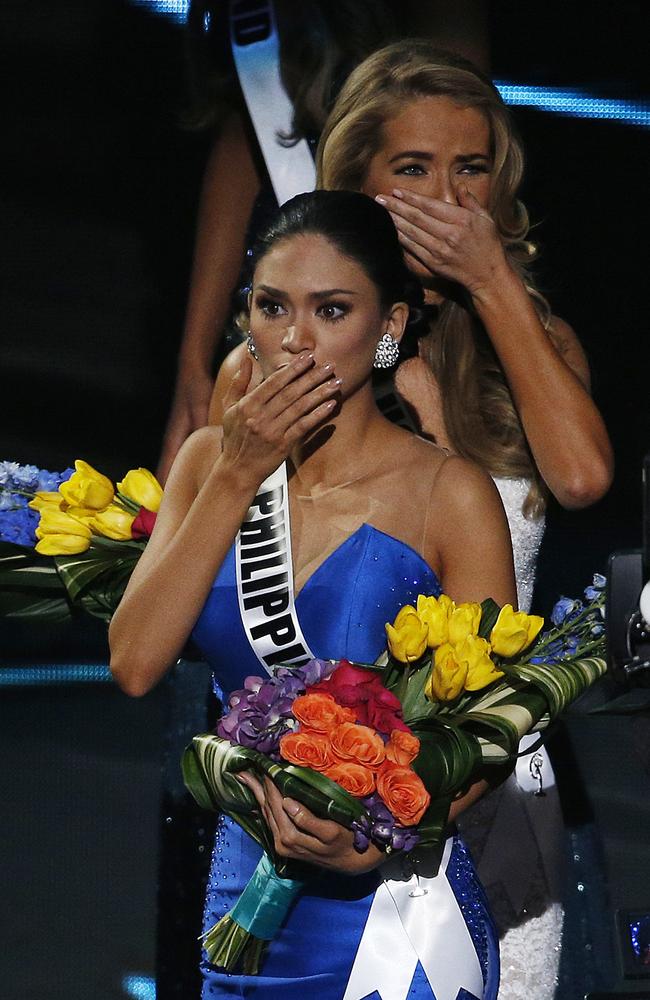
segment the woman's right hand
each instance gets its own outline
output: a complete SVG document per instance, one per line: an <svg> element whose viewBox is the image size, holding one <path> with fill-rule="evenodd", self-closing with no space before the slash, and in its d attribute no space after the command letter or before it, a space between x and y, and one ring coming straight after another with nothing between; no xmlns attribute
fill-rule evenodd
<svg viewBox="0 0 650 1000"><path fill-rule="evenodd" d="M335 377L333 367L330 363L317 364L311 353L303 353L275 372L255 388L249 391L252 369L251 359L247 356L232 381L224 401L222 462L234 467L257 487L287 458L291 450L327 419L337 404L336 396L340 390L341 380Z"/></svg>

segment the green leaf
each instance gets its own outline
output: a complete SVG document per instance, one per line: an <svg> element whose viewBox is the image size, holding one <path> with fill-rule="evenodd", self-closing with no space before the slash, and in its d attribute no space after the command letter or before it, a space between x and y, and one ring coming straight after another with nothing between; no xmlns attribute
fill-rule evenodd
<svg viewBox="0 0 650 1000"><path fill-rule="evenodd" d="M36 553L33 549L0 541L0 616L19 619L32 618L45 622L62 621L71 617L71 610L65 588L59 576L53 559Z"/></svg>
<svg viewBox="0 0 650 1000"><path fill-rule="evenodd" d="M482 610L480 625L478 632L479 636L485 639L489 639L490 634L498 618L501 608L492 598L487 598L481 604L481 612Z"/></svg>
<svg viewBox="0 0 650 1000"><path fill-rule="evenodd" d="M61 590L61 583L52 557L43 556L37 553L32 549L0 541L0 588L9 587L43 590L48 589Z"/></svg>

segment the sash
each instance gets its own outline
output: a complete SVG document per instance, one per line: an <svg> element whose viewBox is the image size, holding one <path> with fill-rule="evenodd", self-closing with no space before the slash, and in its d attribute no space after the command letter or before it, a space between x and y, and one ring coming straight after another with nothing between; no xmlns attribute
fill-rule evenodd
<svg viewBox="0 0 650 1000"><path fill-rule="evenodd" d="M284 463L261 484L237 536L235 546L237 591L240 615L250 645L265 671L271 674L273 666L283 663L292 663L299 666L314 658L303 636L295 608L286 464Z"/></svg>
<svg viewBox="0 0 650 1000"><path fill-rule="evenodd" d="M409 881L383 881L375 894L346 988L343 1000L361 1000L377 990L383 1000L407 1000L413 976L419 960L437 1000L456 1000L461 989L479 1000L483 997L483 976L478 956L468 929L446 874L453 845L453 836L446 842L438 875L433 878L412 877Z"/></svg>
<svg viewBox="0 0 650 1000"><path fill-rule="evenodd" d="M304 138L291 145L282 145L278 134L288 134L292 129L293 108L280 77L280 47L272 0L230 0L230 27L232 52L241 88L274 191L279 206L300 192L314 190L316 178L314 162L307 142Z"/></svg>

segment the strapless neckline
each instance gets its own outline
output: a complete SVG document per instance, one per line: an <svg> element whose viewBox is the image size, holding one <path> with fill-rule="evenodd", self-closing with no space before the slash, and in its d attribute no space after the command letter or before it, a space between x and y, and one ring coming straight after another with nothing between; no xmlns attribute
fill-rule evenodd
<svg viewBox="0 0 650 1000"><path fill-rule="evenodd" d="M358 528L344 539L316 568L310 575L294 598L297 609L301 596L310 590L311 585L316 586L319 575L326 572L331 568L330 564L338 558L345 560L347 550L351 547L361 538L372 535L383 538L396 545L408 551L420 563L422 568L432 574L439 586L440 584L437 573L432 569L420 553L407 543L384 531L375 527L367 522L363 522Z"/></svg>

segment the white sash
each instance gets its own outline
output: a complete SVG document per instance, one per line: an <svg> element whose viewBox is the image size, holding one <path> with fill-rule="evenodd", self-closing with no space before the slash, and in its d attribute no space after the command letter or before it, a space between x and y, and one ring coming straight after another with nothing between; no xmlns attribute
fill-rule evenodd
<svg viewBox="0 0 650 1000"><path fill-rule="evenodd" d="M408 881L383 881L376 892L356 955L343 1000L360 1000L376 990L383 1000L407 1000L412 979L419 960L437 1000L456 1000L461 987L480 1000L483 996L483 977L478 955L446 874L453 844L451 836L446 842L438 875L434 878L413 877Z"/></svg>
<svg viewBox="0 0 650 1000"><path fill-rule="evenodd" d="M274 666L281 663L303 664L314 658L301 631L295 609L286 463L284 463L262 483L237 535L235 549L237 589L240 614L248 640L259 661L269 674Z"/></svg>
<svg viewBox="0 0 650 1000"><path fill-rule="evenodd" d="M293 108L281 80L279 67L280 63L279 40L272 0L230 0L231 46L240 84L279 206L298 193L314 190L316 178L314 162L307 142L304 138L289 146L282 145L277 136L290 133L292 128Z"/></svg>

